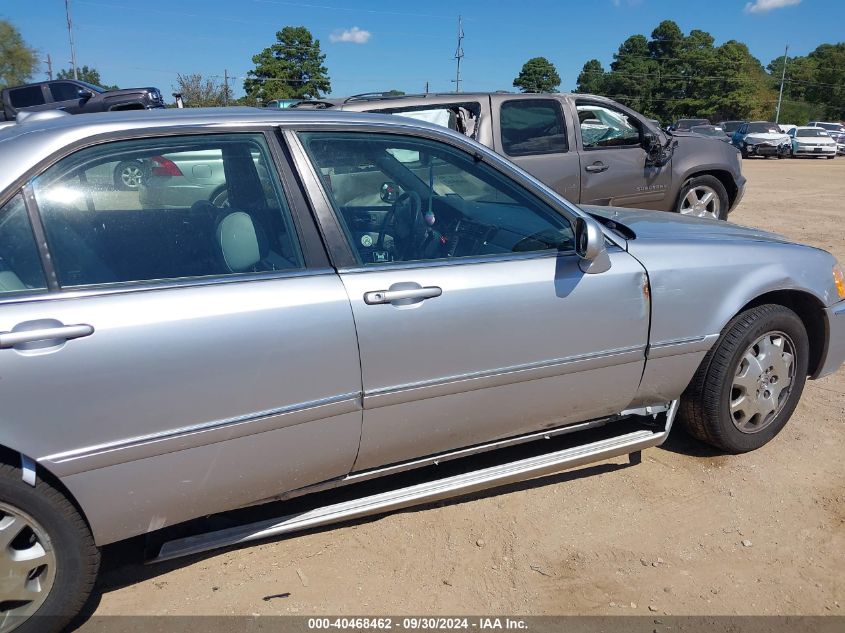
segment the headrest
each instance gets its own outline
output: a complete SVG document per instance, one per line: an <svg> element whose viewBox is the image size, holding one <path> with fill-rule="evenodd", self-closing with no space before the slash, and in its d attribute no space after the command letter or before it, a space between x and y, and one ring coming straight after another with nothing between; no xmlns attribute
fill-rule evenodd
<svg viewBox="0 0 845 633"><path fill-rule="evenodd" d="M225 215L220 221L217 227L216 236L225 264L231 272L243 272L252 269L261 259L257 234L252 218L246 213L239 210Z"/></svg>
<svg viewBox="0 0 845 633"><path fill-rule="evenodd" d="M10 292L14 291L25 290L26 286L21 281L19 277L15 273L10 270L0 270L0 292Z"/></svg>

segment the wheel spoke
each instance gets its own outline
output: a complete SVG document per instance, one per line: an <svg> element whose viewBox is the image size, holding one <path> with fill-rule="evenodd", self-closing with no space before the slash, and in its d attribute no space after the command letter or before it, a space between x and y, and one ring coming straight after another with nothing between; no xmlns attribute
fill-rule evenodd
<svg viewBox="0 0 845 633"><path fill-rule="evenodd" d="M12 515L5 515L0 521L0 550L4 550L8 548L12 542L26 526L20 518Z"/></svg>
<svg viewBox="0 0 845 633"><path fill-rule="evenodd" d="M699 202L697 194L695 190L690 190L686 196L685 201L689 207L692 207Z"/></svg>
<svg viewBox="0 0 845 633"><path fill-rule="evenodd" d="M708 191L700 198L700 202L706 206L707 205L714 199L715 195L712 191Z"/></svg>

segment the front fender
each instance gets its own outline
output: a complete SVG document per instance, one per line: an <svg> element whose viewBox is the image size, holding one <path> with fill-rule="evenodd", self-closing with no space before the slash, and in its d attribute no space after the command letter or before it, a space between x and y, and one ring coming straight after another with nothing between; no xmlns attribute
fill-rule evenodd
<svg viewBox="0 0 845 633"><path fill-rule="evenodd" d="M836 260L826 251L788 243L745 240L643 240L629 241L629 250L647 269L651 288L652 314L648 359L640 389L639 402L679 397L689 382L705 354L717 340L727 323L747 305L762 296L775 291L797 291L813 297L821 308L831 306L838 298L832 279L832 268Z"/></svg>

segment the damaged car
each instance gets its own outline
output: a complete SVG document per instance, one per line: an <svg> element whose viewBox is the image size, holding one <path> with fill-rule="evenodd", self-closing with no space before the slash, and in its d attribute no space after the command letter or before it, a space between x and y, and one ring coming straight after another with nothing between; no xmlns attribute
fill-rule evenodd
<svg viewBox="0 0 845 633"><path fill-rule="evenodd" d="M732 144L739 149L743 158L756 157L776 157L780 159L786 158L791 155L792 143L790 136L783 132L774 122L755 121L742 124L732 137Z"/></svg>
<svg viewBox="0 0 845 633"><path fill-rule="evenodd" d="M81 115L41 113L0 132L0 629L55 632L82 610L97 578L101 547L130 538L153 563L496 488L613 458L641 461L641 452L664 443L677 419L694 437L725 453L738 454L764 447L784 430L809 380L835 373L845 358L845 278L833 255L768 232L704 218L634 209L576 206L500 154L444 126L401 117L334 111L215 108ZM227 204L215 207L206 188L141 204L139 190L104 189L87 176L104 165L165 157L187 169L201 153L220 159ZM610 106L586 100L589 119L613 127L594 110ZM538 148L527 134L506 145ZM520 130L545 111L533 105ZM722 149L722 142L689 138Z"/></svg>

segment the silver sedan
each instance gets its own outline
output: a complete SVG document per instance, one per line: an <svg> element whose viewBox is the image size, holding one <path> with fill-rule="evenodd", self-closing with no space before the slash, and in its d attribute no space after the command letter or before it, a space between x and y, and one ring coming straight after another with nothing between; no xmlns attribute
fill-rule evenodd
<svg viewBox="0 0 845 633"><path fill-rule="evenodd" d="M676 418L694 436L728 454L755 450L775 438L793 414L806 381L835 372L845 358L845 279L833 256L771 233L676 213L575 206L499 155L458 133L410 119L350 113L227 108L31 118L0 131L0 613L0 627L59 628L81 609L95 581L101 546L144 534L153 559L163 560L445 498L623 455L633 456L666 440ZM123 160L143 161L156 170L139 191L104 191L92 175ZM257 519L254 510L226 515L225 525L201 518L289 497L305 497L297 511ZM380 478L380 490L349 487L343 500L315 493ZM214 190L226 190L226 204L214 204ZM391 477L416 468L417 480ZM195 185L188 179L213 181L216 188Z"/></svg>

